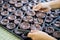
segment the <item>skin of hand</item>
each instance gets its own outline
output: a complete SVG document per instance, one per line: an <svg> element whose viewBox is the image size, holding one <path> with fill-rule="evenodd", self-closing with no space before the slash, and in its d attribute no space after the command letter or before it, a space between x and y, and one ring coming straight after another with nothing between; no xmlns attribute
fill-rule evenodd
<svg viewBox="0 0 60 40"><path fill-rule="evenodd" d="M36 11L47 12L51 9L60 8L60 0L53 0L53 1L42 3L40 3L33 7L33 10ZM58 40L44 32L36 30L32 30L30 33L29 32L27 36L31 38L33 39L31 40Z"/></svg>
<svg viewBox="0 0 60 40"><path fill-rule="evenodd" d="M52 9L60 8L60 0L53 0L53 1L41 3L39 3L35 6L33 8L34 12L35 11L47 12Z"/></svg>
<svg viewBox="0 0 60 40"><path fill-rule="evenodd" d="M44 32L36 30L32 30L30 33L29 32L27 36L31 38L33 40L58 40Z"/></svg>

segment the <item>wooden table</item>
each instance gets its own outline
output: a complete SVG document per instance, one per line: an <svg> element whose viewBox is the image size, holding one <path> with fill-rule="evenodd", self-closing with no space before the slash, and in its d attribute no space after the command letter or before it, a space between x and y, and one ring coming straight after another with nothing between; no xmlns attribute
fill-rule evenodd
<svg viewBox="0 0 60 40"><path fill-rule="evenodd" d="M9 32L1 27L0 28L0 40L21 40L14 35Z"/></svg>

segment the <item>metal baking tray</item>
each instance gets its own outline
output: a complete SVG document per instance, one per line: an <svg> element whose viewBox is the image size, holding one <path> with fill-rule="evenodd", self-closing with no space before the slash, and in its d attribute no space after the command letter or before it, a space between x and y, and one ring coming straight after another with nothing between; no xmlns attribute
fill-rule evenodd
<svg viewBox="0 0 60 40"><path fill-rule="evenodd" d="M11 33L15 35L21 39L22 40L31 40L31 38L28 38L27 35L30 31L31 30L37 29L43 31L56 38L59 40L60 40L60 36L57 35L56 37L55 33L57 33L57 30L59 34L60 32L60 9L52 10L46 13L40 12L36 12L32 10L32 8L33 6L38 4L40 2L46 2L51 0L0 0L0 24L3 28L7 30ZM52 30L50 30L51 27ZM26 26L27 26L27 27L26 28Z"/></svg>

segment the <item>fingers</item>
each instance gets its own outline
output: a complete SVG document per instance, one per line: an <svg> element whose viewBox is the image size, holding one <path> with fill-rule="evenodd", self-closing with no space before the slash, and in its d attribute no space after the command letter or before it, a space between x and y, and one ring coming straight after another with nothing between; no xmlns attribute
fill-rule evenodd
<svg viewBox="0 0 60 40"><path fill-rule="evenodd" d="M51 11L50 10L50 8L42 8L38 11L45 12Z"/></svg>
<svg viewBox="0 0 60 40"><path fill-rule="evenodd" d="M46 12L50 11L51 10L50 6L43 3L39 3L39 4L33 7L34 12L35 11Z"/></svg>
<svg viewBox="0 0 60 40"><path fill-rule="evenodd" d="M27 36L32 38L32 36L33 38L38 31L39 33L39 30L31 30L30 34L29 32Z"/></svg>
<svg viewBox="0 0 60 40"><path fill-rule="evenodd" d="M57 40L55 38L51 36L44 32L40 31L36 30L38 31L35 30L31 30L33 31L29 33L28 36L29 37L33 39L34 40L38 40L36 39L41 40Z"/></svg>
<svg viewBox="0 0 60 40"><path fill-rule="evenodd" d="M33 8L34 11L38 11L42 6L40 3L35 6Z"/></svg>
<svg viewBox="0 0 60 40"><path fill-rule="evenodd" d="M36 40L36 35L33 33L29 33L27 37L31 38L32 40Z"/></svg>

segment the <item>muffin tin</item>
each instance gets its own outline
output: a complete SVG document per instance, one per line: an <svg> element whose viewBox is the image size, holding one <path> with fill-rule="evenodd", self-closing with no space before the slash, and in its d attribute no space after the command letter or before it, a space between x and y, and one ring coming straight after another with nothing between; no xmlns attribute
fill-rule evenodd
<svg viewBox="0 0 60 40"><path fill-rule="evenodd" d="M27 35L30 31L31 30L35 30L36 29L42 31L43 31L56 38L58 39L56 40L60 40L59 38L60 38L59 34L60 36L60 9L52 10L46 13L42 12L36 12L32 10L32 8L33 6L38 4L39 2L43 2L52 1L50 0L0 0L0 25L2 25L2 27L6 29L10 32L18 37L22 40L32 40L32 39L27 37Z"/></svg>

